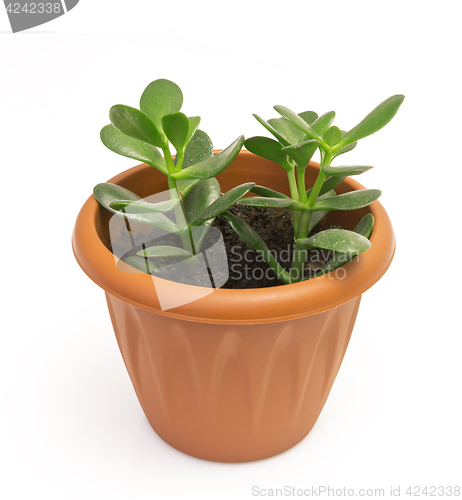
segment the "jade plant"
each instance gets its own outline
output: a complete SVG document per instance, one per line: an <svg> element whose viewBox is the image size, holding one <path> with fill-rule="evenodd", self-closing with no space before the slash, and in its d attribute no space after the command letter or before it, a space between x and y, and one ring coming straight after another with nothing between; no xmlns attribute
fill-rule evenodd
<svg viewBox="0 0 462 500"><path fill-rule="evenodd" d="M359 140L377 132L394 117L405 97L396 94L383 102L347 133L332 124L336 113L332 111L319 116L311 110L298 114L282 106L273 107L282 117L265 120L254 114L257 119L275 138L255 137L245 140L242 135L216 156L209 136L199 128L200 117L188 117L180 111L183 101L181 89L171 81L162 79L150 83L141 96L140 109L122 105L114 105L109 112L111 123L101 130L101 138L106 147L121 155L147 163L166 175L170 198L153 204L120 186L108 183L98 184L94 189L94 196L103 207L126 220L150 225L177 236L180 244L143 246L137 253L126 258L127 263L145 272L162 272L155 259L189 259L192 264L200 253L205 238L215 218L221 214L241 239L264 258L283 283L293 283L334 270L369 249L374 220L369 212L353 230L333 228L320 231L315 228L331 210L356 210L367 206L379 198L381 192L373 188L339 194L334 190L347 176L358 175L373 167L366 165L331 165L334 159L353 149ZM293 254L290 269L285 269L252 227L229 210L236 203L248 206L290 210L294 236ZM290 196L251 182L240 185L223 194L216 177L230 165L244 144L250 152L279 164L287 173ZM314 248L331 251L331 257L322 269L309 276L305 274L308 252ZM314 185L307 189L305 175L308 164L317 150L320 155L320 168ZM258 196L245 197L250 191ZM173 157L170 145L176 150Z"/></svg>
<svg viewBox="0 0 462 500"><path fill-rule="evenodd" d="M333 228L311 234L318 223L332 210L356 210L367 206L379 198L381 192L376 189L365 189L337 195L334 189L348 176L361 174L373 167L365 165L332 166L333 160L354 148L359 140L373 134L383 127L393 118L404 99L403 95L394 95L381 103L358 124L346 132L331 124L336 116L334 110L319 116L311 110L298 114L282 106L273 107L282 116L266 121L257 115L253 115L276 139L258 136L245 140L245 146L250 152L279 164L287 173L291 197L263 186L252 186L251 191L259 196L242 198L238 204L256 207L287 209L292 212L292 223L294 231L294 242L291 266L289 270L284 269L261 238L246 222L229 212L223 215L243 241L263 256L283 283L293 283L306 279L305 272L308 251L315 248L332 251L332 256L323 268L313 275L317 276L336 269L370 247L369 238L373 229L374 220L372 214L367 214L352 231L345 229ZM314 185L308 189L305 183L305 172L310 160L318 149L320 153L320 168Z"/></svg>
<svg viewBox="0 0 462 500"><path fill-rule="evenodd" d="M170 259L195 259L199 253L207 232L215 217L224 212L250 191L255 183L245 183L222 194L216 176L225 170L242 148L245 138L241 136L215 156L212 143L208 135L198 128L200 121L198 116L188 117L180 111L183 101L182 90L170 80L161 79L151 82L141 96L139 109L123 105L116 105L111 108L109 115L111 123L101 130L101 139L105 146L118 154L147 163L166 175L169 191L169 199L155 203L148 202L127 189L111 183L101 183L94 187L94 196L103 207L126 220L148 224L178 236L180 241L178 245L143 246L136 255L129 256L125 262L146 272L161 271L154 258ZM176 154L172 156L170 145L174 147Z"/></svg>

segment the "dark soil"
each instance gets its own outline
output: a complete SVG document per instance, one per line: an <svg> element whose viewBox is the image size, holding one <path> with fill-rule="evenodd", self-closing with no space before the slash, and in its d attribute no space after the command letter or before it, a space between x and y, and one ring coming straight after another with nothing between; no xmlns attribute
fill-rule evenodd
<svg viewBox="0 0 462 500"><path fill-rule="evenodd" d="M229 266L229 277L223 288L263 288L283 285L274 272L260 255L254 251L237 236L223 217L217 217L213 225L219 228L223 236L227 253ZM260 236L265 242L272 253L276 256L279 263L288 271L291 265L294 240L294 234L291 222L291 212L287 210L257 208L240 205L235 205L229 211L247 222ZM316 249L308 253L307 263L305 267L305 278L311 277L318 271L323 268L325 264L332 256L332 252ZM333 227L332 225L326 226L318 225L311 234Z"/></svg>
<svg viewBox="0 0 462 500"><path fill-rule="evenodd" d="M162 271L154 272L150 268L151 274L173 281L200 286L211 286L232 289L263 288L284 285L263 258L240 239L228 224L225 218L219 216L215 220L208 234L201 248L201 253L194 265L173 258L159 258L153 259ZM294 236L291 220L291 212L286 210L258 208L236 205L229 211L244 220L259 234L284 268L288 270L291 266ZM166 245L182 247L180 238L176 235L166 234L154 227L149 234L138 234L133 231L122 231L117 243L118 246L130 249L117 257L124 259L149 246ZM329 251L315 249L309 252L305 272L305 278L309 278L322 268L332 255ZM312 233L334 227L318 225ZM227 260L220 242L220 233L223 238ZM217 243L214 249L208 251Z"/></svg>

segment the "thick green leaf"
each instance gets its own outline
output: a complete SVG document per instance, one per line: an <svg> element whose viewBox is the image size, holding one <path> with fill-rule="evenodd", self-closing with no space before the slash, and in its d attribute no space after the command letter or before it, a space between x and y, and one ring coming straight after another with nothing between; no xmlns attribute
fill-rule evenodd
<svg viewBox="0 0 462 500"><path fill-rule="evenodd" d="M207 235L211 228L210 227L214 220L214 218L208 220L197 226L193 225L190 226L190 233L192 237L194 247L194 251L196 255L200 253L202 245ZM219 231L217 228L215 231Z"/></svg>
<svg viewBox="0 0 462 500"><path fill-rule="evenodd" d="M186 168L204 161L214 156L214 151L212 142L209 136L203 130L196 130L185 150L182 168Z"/></svg>
<svg viewBox="0 0 462 500"><path fill-rule="evenodd" d="M249 192L255 183L249 182L233 188L218 198L192 221L193 224L198 225L223 213L227 210Z"/></svg>
<svg viewBox="0 0 462 500"><path fill-rule="evenodd" d="M144 113L150 117L159 131L163 132L161 120L163 116L180 111L183 101L183 95L181 89L174 83L165 79L159 79L150 83L144 91L140 100L140 108Z"/></svg>
<svg viewBox="0 0 462 500"><path fill-rule="evenodd" d="M152 212L159 213L163 213L167 212L171 210L178 204L178 200L172 199L155 203L149 203L142 199L137 200L120 200L110 203L111 208L117 211L124 210L125 213L148 213Z"/></svg>
<svg viewBox="0 0 462 500"><path fill-rule="evenodd" d="M183 205L185 213L185 221L189 224L210 205L216 200L220 198L221 192L220 186L216 178L212 177L213 178L202 180L192 188L185 198Z"/></svg>
<svg viewBox="0 0 462 500"><path fill-rule="evenodd" d="M344 146L368 136L376 132L386 125L395 115L397 112L404 99L404 95L394 95L381 103L356 126L345 134L340 142L335 146L334 151L340 151Z"/></svg>
<svg viewBox="0 0 462 500"><path fill-rule="evenodd" d="M284 194L266 187L264 186L256 185L252 187L251 192L261 196L275 198L283 198L285 199L290 198Z"/></svg>
<svg viewBox="0 0 462 500"><path fill-rule="evenodd" d="M320 191L320 196L335 188L345 180L346 176L334 176L325 180Z"/></svg>
<svg viewBox="0 0 462 500"><path fill-rule="evenodd" d="M285 119L283 118L272 118L268 119L268 123L282 136L286 139L289 144L301 142L305 136L305 134Z"/></svg>
<svg viewBox="0 0 462 500"><path fill-rule="evenodd" d="M188 179L195 178L204 179L214 177L218 175L226 169L236 157L243 145L244 141L244 137L240 136L229 146L227 148L211 158L194 165L186 168L177 173L173 174L172 177L176 179Z"/></svg>
<svg viewBox="0 0 462 500"><path fill-rule="evenodd" d="M110 119L113 125L124 134L128 136L148 143L158 147L164 147L165 145L161 134L152 121L148 116L138 109L123 105L115 105L110 110Z"/></svg>
<svg viewBox="0 0 462 500"><path fill-rule="evenodd" d="M282 136L286 139L289 144L295 144L300 143L305 141L306 135L303 131L296 127L285 118L273 118L268 120L268 123ZM299 114L300 117L309 125L315 121L318 116L315 112L310 111L306 111Z"/></svg>
<svg viewBox="0 0 462 500"><path fill-rule="evenodd" d="M257 114L253 114L253 115L269 132L273 134L280 143L285 146L289 146L290 144L288 140L284 137L266 121L258 115Z"/></svg>
<svg viewBox="0 0 462 500"><path fill-rule="evenodd" d="M309 235L316 225L320 223L323 218L331 211L329 210L325 210L327 211L315 211L311 213L309 225L307 234ZM318 197L318 200L320 200L337 196L334 190L333 189Z"/></svg>
<svg viewBox="0 0 462 500"><path fill-rule="evenodd" d="M193 117L188 117L189 124L187 137L186 140L186 145L188 145L191 139L195 133L200 123L201 119L198 115Z"/></svg>
<svg viewBox="0 0 462 500"><path fill-rule="evenodd" d="M283 148L282 151L292 158L296 163L299 169L306 169L307 166L313 155L319 146L319 142L313 139L308 140L308 141Z"/></svg>
<svg viewBox="0 0 462 500"><path fill-rule="evenodd" d="M357 143L356 141L349 144L338 151L334 153L334 158L338 156L346 153L352 150L356 147ZM342 130L342 137L346 134L346 133L347 132Z"/></svg>
<svg viewBox="0 0 462 500"><path fill-rule="evenodd" d="M311 138L320 140L321 138L319 134L298 115L294 112L283 106L277 105L273 107L274 109L298 128L307 134Z"/></svg>
<svg viewBox="0 0 462 500"><path fill-rule="evenodd" d="M123 207L120 211L113 208L112 203L116 204L121 200L126 200L139 203L140 198L129 190L114 184L108 183L100 183L94 187L93 193L97 201L105 208L111 212L128 220L143 223L161 228L168 232L174 233L178 231L178 227L171 220L161 213L152 212L138 213L125 213Z"/></svg>
<svg viewBox="0 0 462 500"><path fill-rule="evenodd" d="M287 123L291 130L295 127L285 118L274 119L270 119L271 123L279 124L279 131L269 123L258 115L254 114L253 116L271 133L275 136L278 141L284 146L289 146L298 142L302 142L307 138L305 132L300 131L302 139L299 141L289 141L284 135L284 130L282 123ZM335 112L331 111L317 118L317 114L311 111L307 111L299 114L298 116L304 120L309 125L311 125L312 129L320 135L322 135L332 122L335 117Z"/></svg>
<svg viewBox="0 0 462 500"><path fill-rule="evenodd" d="M183 258L181 259L189 258L193 256L190 252L182 248L171 246L166 246L161 245L145 248L138 252L137 255L143 257L160 257Z"/></svg>
<svg viewBox="0 0 462 500"><path fill-rule="evenodd" d="M161 120L164 133L175 148L178 154L183 154L186 146L189 128L189 121L185 114L178 112L163 116Z"/></svg>
<svg viewBox="0 0 462 500"><path fill-rule="evenodd" d="M354 255L351 255L343 253L334 253L334 254L321 271L316 275L318 276L334 270L340 267L354 258ZM364 216L355 228L354 232L366 238L370 238L374 225L374 220L373 215L369 213Z"/></svg>
<svg viewBox="0 0 462 500"><path fill-rule="evenodd" d="M244 221L228 212L223 214L232 228L241 239L254 250L260 253L279 278L285 283L290 283L290 278L288 272L284 270L280 264L277 261L265 243L257 233Z"/></svg>
<svg viewBox="0 0 462 500"><path fill-rule="evenodd" d="M299 115L304 121L310 125L311 125L318 119L318 115L316 112L312 111L306 111L299 113Z"/></svg>
<svg viewBox="0 0 462 500"><path fill-rule="evenodd" d="M362 190L354 191L339 195L333 198L324 199L316 202L316 203L312 208L313 211L324 210L354 210L367 206L379 198L381 191L376 189L364 189Z"/></svg>
<svg viewBox="0 0 462 500"><path fill-rule="evenodd" d="M322 167L322 171L325 175L330 176L347 176L358 175L374 167L371 166L362 166L358 165L346 166L339 166L335 167L331 166L326 166L326 165Z"/></svg>
<svg viewBox="0 0 462 500"><path fill-rule="evenodd" d="M241 200L239 204L247 206L263 207L268 208L287 209L299 211L307 208L303 203L293 200L289 198L277 198L255 197L248 197Z"/></svg>
<svg viewBox="0 0 462 500"><path fill-rule="evenodd" d="M287 171L291 171L292 167L288 161L287 154L282 151L283 146L278 142L270 138L260 136L256 136L246 140L244 144L247 150L259 156L279 164L281 166Z"/></svg>
<svg viewBox="0 0 462 500"><path fill-rule="evenodd" d="M119 211L115 208L112 208L112 204L119 202L121 200L127 200L127 202L134 202L142 200L139 196L127 189L112 183L98 183L93 190L93 194L97 201L105 208L113 213Z"/></svg>
<svg viewBox="0 0 462 500"><path fill-rule="evenodd" d="M321 137L329 127L333 121L336 115L334 111L330 111L322 115L314 121L311 125L311 126Z"/></svg>
<svg viewBox="0 0 462 500"><path fill-rule="evenodd" d="M125 263L139 270L148 274L154 273L158 273L160 270L158 266L154 262L144 258L134 255L126 258Z"/></svg>
<svg viewBox="0 0 462 500"><path fill-rule="evenodd" d="M320 196L326 193L331 190L332 190L342 182L347 177L338 176L334 176L325 180L320 191ZM312 189L313 188L311 188L306 191L306 195L308 199L311 193Z"/></svg>
<svg viewBox="0 0 462 500"><path fill-rule="evenodd" d="M184 198L195 185L200 182L200 179L190 179L186 180L181 180L177 181L177 188L182 199L183 198Z"/></svg>
<svg viewBox="0 0 462 500"><path fill-rule="evenodd" d="M121 155L144 162L160 170L162 173L167 174L168 172L165 166L165 161L158 149L152 145L140 140L127 136L111 124L103 128L100 135L103 143L107 148Z"/></svg>
<svg viewBox="0 0 462 500"><path fill-rule="evenodd" d="M371 235L373 230L374 224L374 218L372 214L368 213L362 218L353 231L369 239Z"/></svg>
<svg viewBox="0 0 462 500"><path fill-rule="evenodd" d="M323 137L324 141L331 147L338 143L342 138L342 133L339 128L335 126L331 126L324 132Z"/></svg>
<svg viewBox="0 0 462 500"><path fill-rule="evenodd" d="M166 231L170 233L178 233L180 230L178 226L162 213L137 213L133 214L129 213L123 213L123 211L116 212L116 214L130 221L137 222L157 227Z"/></svg>
<svg viewBox="0 0 462 500"><path fill-rule="evenodd" d="M352 150L356 147L357 143L356 141L354 142L353 142L344 147L334 154L334 157L336 157L342 154L344 154Z"/></svg>
<svg viewBox="0 0 462 500"><path fill-rule="evenodd" d="M362 253L370 248L370 243L368 239L355 232L343 229L327 229L329 230L322 231L304 240L297 240L298 245L303 248L319 248L332 251L346 253L350 255L356 255Z"/></svg>

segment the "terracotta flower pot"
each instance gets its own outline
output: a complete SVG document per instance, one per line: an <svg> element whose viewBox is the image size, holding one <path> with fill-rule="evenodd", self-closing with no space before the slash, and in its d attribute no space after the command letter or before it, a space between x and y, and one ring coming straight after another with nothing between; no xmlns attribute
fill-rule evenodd
<svg viewBox="0 0 462 500"><path fill-rule="evenodd" d="M87 275L105 291L115 334L128 372L141 405L151 425L158 435L175 448L193 456L214 461L235 462L258 460L283 452L301 441L314 425L325 403L344 356L354 324L362 294L382 276L391 262L395 247L394 234L387 213L378 201L366 208L350 212L331 212L328 217L345 227L353 228L365 213L372 212L376 220L369 250L341 268L341 273L331 273L305 282L264 289L233 290L221 289L173 309L162 310L157 293L161 282L162 295L201 297L201 288L157 279L155 289L152 277L117 261L108 249L110 214L91 196L80 211L73 234L73 247L76 259ZM251 181L288 193L286 175L280 167L243 150L219 179L224 192L241 183ZM152 167L141 164L109 180L144 197L167 189L165 177ZM343 192L364 188L353 179L347 178L336 191ZM318 164L311 163L307 171L307 183L315 180Z"/></svg>

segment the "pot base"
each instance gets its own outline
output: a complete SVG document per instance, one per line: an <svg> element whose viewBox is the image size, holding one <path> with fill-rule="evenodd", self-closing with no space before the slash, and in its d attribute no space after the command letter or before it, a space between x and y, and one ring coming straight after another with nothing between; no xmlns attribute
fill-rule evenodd
<svg viewBox="0 0 462 500"><path fill-rule="evenodd" d="M141 405L153 429L166 442L176 449L198 458L223 462L244 462L267 458L285 451L301 441L313 427L325 403L343 359L358 311L361 296L328 311L292 320L247 325L203 323L169 317L139 308L106 293L108 305L117 340L128 372Z"/></svg>

